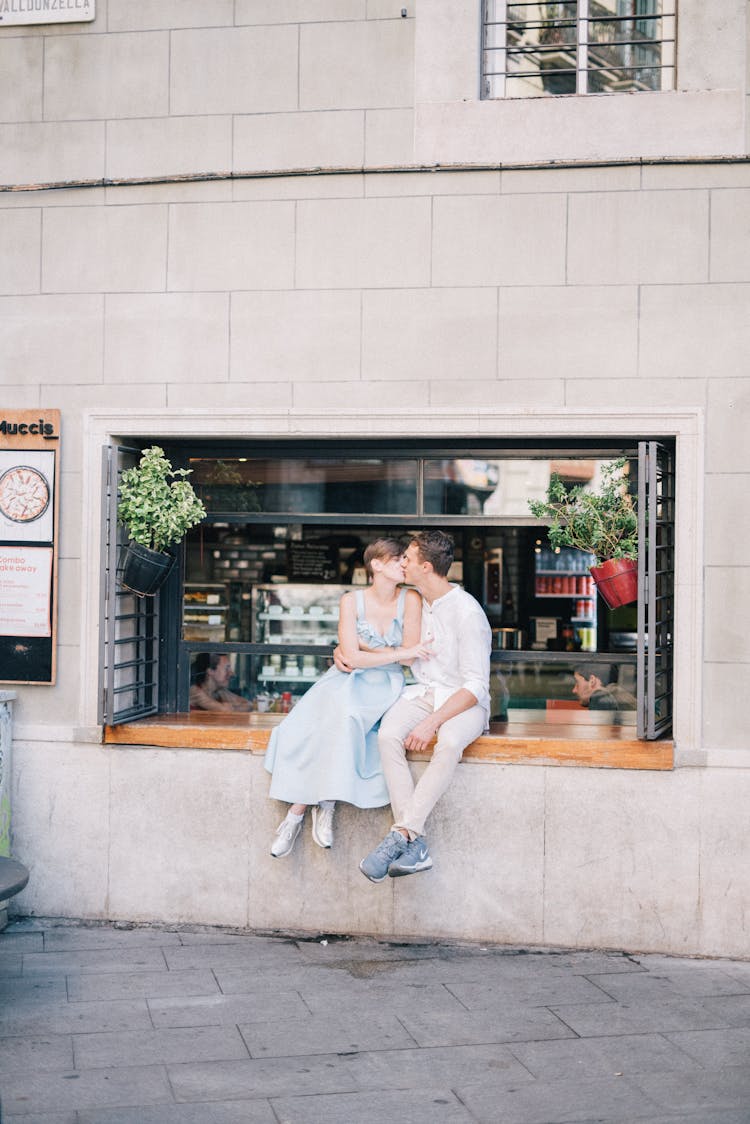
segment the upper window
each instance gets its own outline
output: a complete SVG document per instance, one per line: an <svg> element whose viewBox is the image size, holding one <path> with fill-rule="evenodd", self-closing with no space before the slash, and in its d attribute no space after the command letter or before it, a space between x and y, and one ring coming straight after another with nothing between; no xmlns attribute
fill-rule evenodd
<svg viewBox="0 0 750 1124"><path fill-rule="evenodd" d="M567 0L563 2L537 2L505 0L484 0L482 98L491 98L668 90L674 88L675 56L676 0Z"/></svg>

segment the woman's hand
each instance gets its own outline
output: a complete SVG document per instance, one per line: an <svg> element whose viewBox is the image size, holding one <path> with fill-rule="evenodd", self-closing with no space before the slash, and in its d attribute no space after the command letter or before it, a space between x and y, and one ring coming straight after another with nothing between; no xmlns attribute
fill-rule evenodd
<svg viewBox="0 0 750 1124"><path fill-rule="evenodd" d="M347 673L350 673L356 669L345 659L340 645L337 645L332 654L334 664L339 671Z"/></svg>
<svg viewBox="0 0 750 1124"><path fill-rule="evenodd" d="M396 656L399 663L410 663L416 659L429 659L432 654L432 647L433 641L421 641L417 644L410 647L400 647L396 649Z"/></svg>

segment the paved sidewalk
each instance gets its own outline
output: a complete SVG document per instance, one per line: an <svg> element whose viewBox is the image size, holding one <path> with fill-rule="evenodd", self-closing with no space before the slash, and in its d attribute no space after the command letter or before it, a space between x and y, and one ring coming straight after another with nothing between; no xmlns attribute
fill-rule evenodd
<svg viewBox="0 0 750 1124"><path fill-rule="evenodd" d="M396 945L364 940L297 940L191 927L123 927L36 920L16 920L0 937L0 1094L4 1124L369 1124L541 1124L610 1122L664 1124L750 1124L750 962L675 959L659 956L422 944Z"/></svg>

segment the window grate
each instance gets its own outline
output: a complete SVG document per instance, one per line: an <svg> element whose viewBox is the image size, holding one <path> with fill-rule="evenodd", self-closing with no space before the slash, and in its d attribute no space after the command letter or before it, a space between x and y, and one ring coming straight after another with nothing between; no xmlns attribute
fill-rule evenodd
<svg viewBox="0 0 750 1124"><path fill-rule="evenodd" d="M676 48L676 0L565 0L561 2L514 2L510 0L483 0L483 30L482 97L488 99L553 95L667 90L674 88Z"/></svg>
<svg viewBox="0 0 750 1124"><path fill-rule="evenodd" d="M675 523L675 470L673 453L658 442L641 442L639 446L638 484L639 552L639 577L637 677L639 687L638 736L651 740L668 731L672 723L673 707Z"/></svg>
<svg viewBox="0 0 750 1124"><path fill-rule="evenodd" d="M118 587L117 580L119 549L126 540L125 531L117 526L117 499L119 479L123 470L138 462L140 450L108 447L104 451L103 482L104 522L103 554L100 709L99 720L112 725L155 714L158 709L159 675L159 597L140 598Z"/></svg>

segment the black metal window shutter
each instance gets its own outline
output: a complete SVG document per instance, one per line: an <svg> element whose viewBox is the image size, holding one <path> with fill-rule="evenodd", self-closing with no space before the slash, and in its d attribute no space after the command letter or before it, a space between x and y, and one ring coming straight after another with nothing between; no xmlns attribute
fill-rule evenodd
<svg viewBox="0 0 750 1124"><path fill-rule="evenodd" d="M673 709L675 517L675 453L657 441L641 441L639 445L638 482L639 557L638 639L637 644L638 737L653 740L667 732L672 725Z"/></svg>
<svg viewBox="0 0 750 1124"><path fill-rule="evenodd" d="M121 545L126 541L126 534L117 524L118 485L122 472L138 462L142 450L124 447L106 446L103 451L103 521L100 658L99 723L114 725L155 714L158 708L159 690L159 592L153 597L139 597L119 588L117 581L118 559Z"/></svg>

